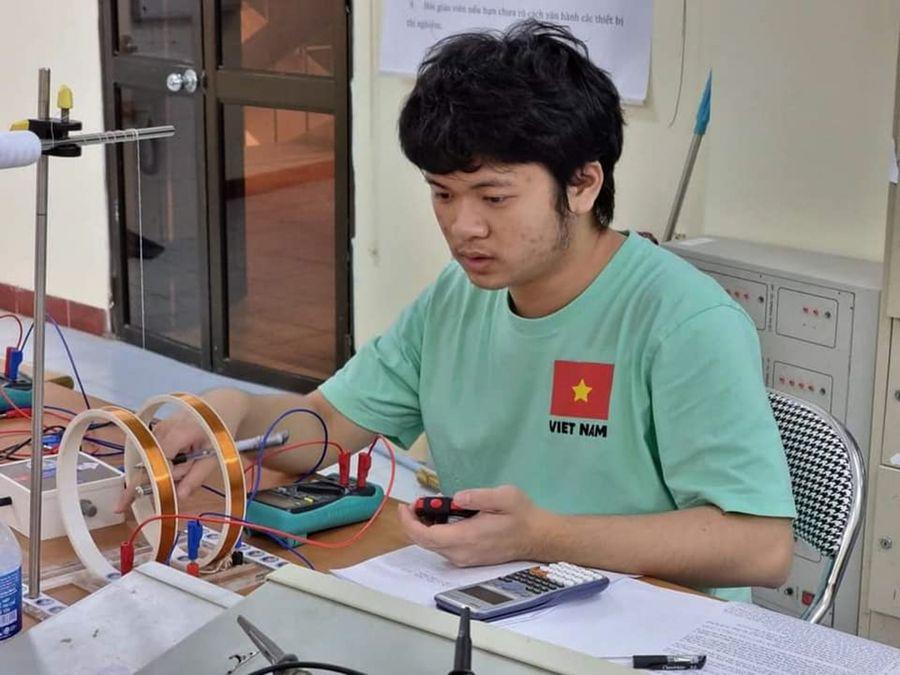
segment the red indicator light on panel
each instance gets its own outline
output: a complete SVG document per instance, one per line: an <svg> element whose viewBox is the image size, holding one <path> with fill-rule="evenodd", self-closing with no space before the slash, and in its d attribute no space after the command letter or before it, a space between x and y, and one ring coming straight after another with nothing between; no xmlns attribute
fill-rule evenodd
<svg viewBox="0 0 900 675"><path fill-rule="evenodd" d="M813 593L808 591L803 591L801 599L802 603L807 606L811 605L815 597Z"/></svg>

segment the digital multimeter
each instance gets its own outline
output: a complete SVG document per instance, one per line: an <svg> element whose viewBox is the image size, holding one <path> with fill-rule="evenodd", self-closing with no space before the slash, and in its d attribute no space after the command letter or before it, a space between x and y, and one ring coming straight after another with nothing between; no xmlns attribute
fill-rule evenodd
<svg viewBox="0 0 900 675"><path fill-rule="evenodd" d="M322 530L366 520L372 516L384 498L384 492L379 485L367 482L365 488L357 488L355 480L350 480L349 486L345 488L338 483L336 473L325 477L265 490L259 491L253 500L248 502L245 519L253 523L270 527L301 536Z"/></svg>
<svg viewBox="0 0 900 675"><path fill-rule="evenodd" d="M598 593L609 585L609 579L597 571L563 562L536 566L473 585L465 586L435 594L435 602L439 608L458 614L465 608L469 608L473 619L489 621L540 608L553 604Z"/></svg>

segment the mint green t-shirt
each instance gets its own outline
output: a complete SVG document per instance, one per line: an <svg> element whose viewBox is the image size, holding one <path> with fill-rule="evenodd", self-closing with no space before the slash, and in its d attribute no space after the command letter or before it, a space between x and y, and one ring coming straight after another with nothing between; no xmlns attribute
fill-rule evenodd
<svg viewBox="0 0 900 675"><path fill-rule="evenodd" d="M424 429L444 493L452 494L462 489L513 484L524 490L538 506L562 514L648 514L711 504L727 512L791 518L796 517L784 449L764 391L758 338L752 321L718 284L675 255L637 235L630 235L592 284L566 306L545 318L525 319L511 311L507 291L477 289L454 262L400 316L387 332L368 343L319 390L340 412L359 425L409 446Z"/></svg>

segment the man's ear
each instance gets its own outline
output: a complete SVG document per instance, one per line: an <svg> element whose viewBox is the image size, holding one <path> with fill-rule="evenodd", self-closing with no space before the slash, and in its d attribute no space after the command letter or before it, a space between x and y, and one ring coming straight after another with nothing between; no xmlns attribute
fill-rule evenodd
<svg viewBox="0 0 900 675"><path fill-rule="evenodd" d="M590 212L602 187L604 179L603 169L598 161L587 163L578 169L567 189L568 202L570 211L579 216Z"/></svg>

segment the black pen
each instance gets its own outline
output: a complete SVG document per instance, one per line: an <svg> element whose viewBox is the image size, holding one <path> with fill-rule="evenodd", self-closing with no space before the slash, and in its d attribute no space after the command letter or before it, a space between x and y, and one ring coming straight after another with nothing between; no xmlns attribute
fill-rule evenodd
<svg viewBox="0 0 900 675"><path fill-rule="evenodd" d="M633 655L635 656L611 657L600 657L605 660L614 661L626 660L631 662L633 668L637 669L658 670L693 670L702 669L706 662L706 655Z"/></svg>

